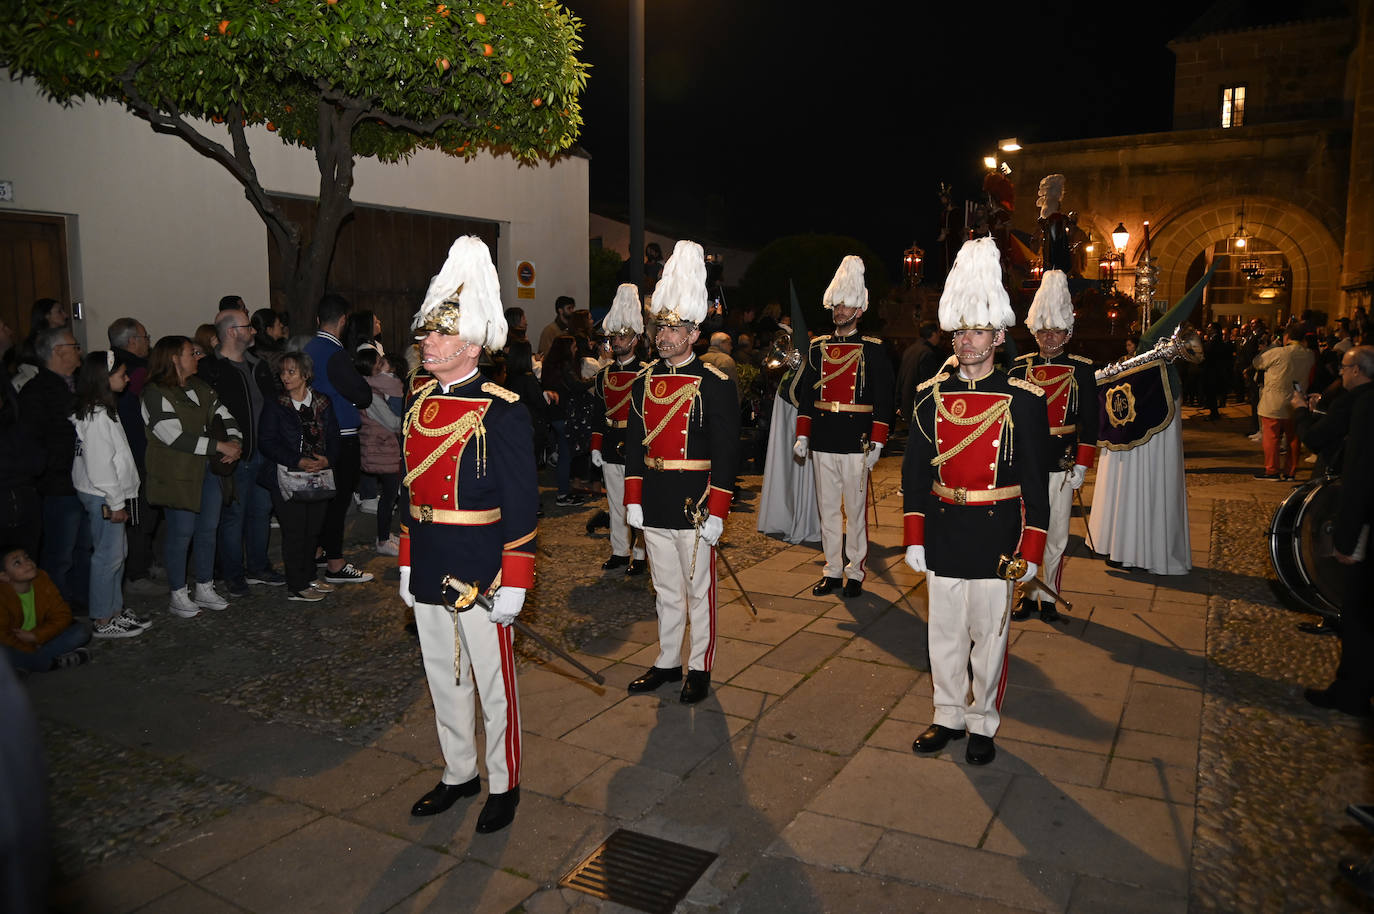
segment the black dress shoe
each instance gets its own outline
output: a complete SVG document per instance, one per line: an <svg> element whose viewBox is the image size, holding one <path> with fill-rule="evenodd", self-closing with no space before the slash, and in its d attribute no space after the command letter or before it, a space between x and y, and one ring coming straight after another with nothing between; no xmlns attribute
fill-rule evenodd
<svg viewBox="0 0 1374 914"><path fill-rule="evenodd" d="M850 579L845 581L842 591L842 596L846 598L856 597L862 595L863 591L862 583L858 580Z"/></svg>
<svg viewBox="0 0 1374 914"><path fill-rule="evenodd" d="M633 577L641 575L645 572L647 563L644 559L636 559L632 558L626 567L625 573L626 577Z"/></svg>
<svg viewBox="0 0 1374 914"><path fill-rule="evenodd" d="M963 739L966 735L965 731L946 727L933 723L929 728L917 737L913 744L913 751L922 754L932 754L940 751L951 741Z"/></svg>
<svg viewBox="0 0 1374 914"><path fill-rule="evenodd" d="M1327 618L1324 618L1317 622L1304 622L1300 623L1296 626L1297 630L1305 634L1320 635L1340 635L1340 626Z"/></svg>
<svg viewBox="0 0 1374 914"><path fill-rule="evenodd" d="M1017 622L1024 621L1030 618L1037 608L1036 601L1029 597L1023 597L1018 603L1016 607L1010 614L1010 619Z"/></svg>
<svg viewBox="0 0 1374 914"><path fill-rule="evenodd" d="M1332 686L1324 690L1308 689L1304 690L1304 696L1308 703L1320 708L1328 710L1335 710L1355 717L1366 718L1374 716L1367 698L1362 700L1339 692Z"/></svg>
<svg viewBox="0 0 1374 914"><path fill-rule="evenodd" d="M979 766L988 764L995 758L996 752L993 737L977 734L969 734L969 741L966 751L966 761L970 764Z"/></svg>
<svg viewBox="0 0 1374 914"><path fill-rule="evenodd" d="M588 520L585 526L586 534L593 535L598 528L609 528L610 518L607 511L603 510L596 513L592 518Z"/></svg>
<svg viewBox="0 0 1374 914"><path fill-rule="evenodd" d="M480 791L480 782L477 776L460 785L451 785L441 782L412 806L411 815L418 817L436 815L449 809L458 799L476 796Z"/></svg>
<svg viewBox="0 0 1374 914"><path fill-rule="evenodd" d="M476 832L484 834L496 832L510 825L514 818L520 797L518 785L503 793L490 794L480 814L476 826Z"/></svg>
<svg viewBox="0 0 1374 914"><path fill-rule="evenodd" d="M707 671L689 670L680 697L680 702L686 704L693 704L699 702L707 697L709 693L710 675Z"/></svg>
<svg viewBox="0 0 1374 914"><path fill-rule="evenodd" d="M841 578L822 577L818 583L814 585L811 592L816 596L822 596L827 595L836 589L842 586Z"/></svg>
<svg viewBox="0 0 1374 914"><path fill-rule="evenodd" d="M1105 565L1114 569L1123 570L1129 572L1137 572L1145 570L1138 566L1130 565L1108 558Z"/></svg>
<svg viewBox="0 0 1374 914"><path fill-rule="evenodd" d="M1052 601L1041 601L1038 608L1040 619L1047 623L1052 623L1062 621L1061 615L1056 608L1056 604Z"/></svg>
<svg viewBox="0 0 1374 914"><path fill-rule="evenodd" d="M614 555L614 554L604 562L601 567L603 571L609 571L629 564L631 560L629 556Z"/></svg>
<svg viewBox="0 0 1374 914"><path fill-rule="evenodd" d="M664 683L677 682L682 679L682 672L680 668L668 669L655 667L650 668L643 674L631 682L628 686L629 693L640 693L653 691Z"/></svg>

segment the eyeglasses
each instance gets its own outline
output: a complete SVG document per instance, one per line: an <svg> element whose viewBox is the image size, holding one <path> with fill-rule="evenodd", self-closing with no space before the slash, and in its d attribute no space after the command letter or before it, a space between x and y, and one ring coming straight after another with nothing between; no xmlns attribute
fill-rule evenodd
<svg viewBox="0 0 1374 914"><path fill-rule="evenodd" d="M248 324L243 325L232 325L229 329L250 329L252 325Z"/></svg>
<svg viewBox="0 0 1374 914"><path fill-rule="evenodd" d="M81 348L79 343L59 343L54 345L54 349L66 347L71 347L79 349Z"/></svg>

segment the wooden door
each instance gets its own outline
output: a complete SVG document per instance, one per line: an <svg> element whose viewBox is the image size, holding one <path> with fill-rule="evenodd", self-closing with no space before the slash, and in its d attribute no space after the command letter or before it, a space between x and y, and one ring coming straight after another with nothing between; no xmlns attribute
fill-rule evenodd
<svg viewBox="0 0 1374 914"><path fill-rule="evenodd" d="M53 298L70 305L64 218L57 216L0 212L0 318L15 331L16 341L28 335L30 314L34 302L42 298Z"/></svg>

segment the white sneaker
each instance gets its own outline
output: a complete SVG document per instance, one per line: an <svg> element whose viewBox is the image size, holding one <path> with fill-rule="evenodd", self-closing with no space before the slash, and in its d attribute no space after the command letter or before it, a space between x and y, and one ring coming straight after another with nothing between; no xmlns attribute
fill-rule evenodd
<svg viewBox="0 0 1374 914"><path fill-rule="evenodd" d="M196 583L194 591L194 602L201 607L216 610L222 610L228 607L229 603L216 592L212 584L208 583Z"/></svg>
<svg viewBox="0 0 1374 914"><path fill-rule="evenodd" d="M124 620L125 623L141 630L145 630L152 627L152 620L144 618L135 614L131 609L125 607L117 614L115 618Z"/></svg>
<svg viewBox="0 0 1374 914"><path fill-rule="evenodd" d="M378 510L378 500L377 496L369 499L362 499L358 501L358 508L361 514L376 515Z"/></svg>
<svg viewBox="0 0 1374 914"><path fill-rule="evenodd" d="M93 620L92 633L93 638L108 639L129 638L141 635L144 629L130 622L121 615L117 615L105 620Z"/></svg>
<svg viewBox="0 0 1374 914"><path fill-rule="evenodd" d="M325 582L321 579L316 579L310 586L317 591L325 594L334 592L336 589L333 585Z"/></svg>
<svg viewBox="0 0 1374 914"><path fill-rule="evenodd" d="M375 544L375 550L378 555L389 556L399 556L399 544L395 543L390 539L379 541Z"/></svg>
<svg viewBox="0 0 1374 914"><path fill-rule="evenodd" d="M200 614L201 609L189 596L187 588L183 588L171 592L169 609L174 615L184 618L192 618Z"/></svg>

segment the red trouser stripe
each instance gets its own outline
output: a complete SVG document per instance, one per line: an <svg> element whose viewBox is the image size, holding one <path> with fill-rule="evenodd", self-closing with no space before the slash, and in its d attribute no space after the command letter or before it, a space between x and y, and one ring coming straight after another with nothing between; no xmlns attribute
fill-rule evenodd
<svg viewBox="0 0 1374 914"><path fill-rule="evenodd" d="M506 696L506 719L505 742L506 764L508 775L508 789L518 786L520 777L521 753L521 730L518 706L518 693L515 674L515 660L513 650L513 637L511 627L498 625L498 641L500 646L503 683Z"/></svg>
<svg viewBox="0 0 1374 914"><path fill-rule="evenodd" d="M709 638L704 662L705 672L709 673L713 667L714 650L716 642L717 608L717 594L716 559L715 548L711 546L709 555L710 567L710 582L707 596L709 616Z"/></svg>

